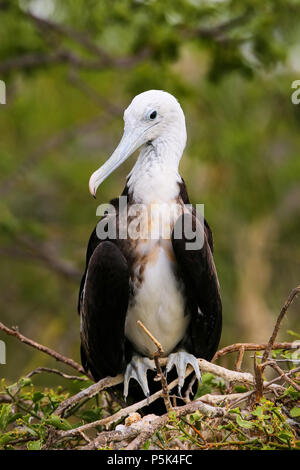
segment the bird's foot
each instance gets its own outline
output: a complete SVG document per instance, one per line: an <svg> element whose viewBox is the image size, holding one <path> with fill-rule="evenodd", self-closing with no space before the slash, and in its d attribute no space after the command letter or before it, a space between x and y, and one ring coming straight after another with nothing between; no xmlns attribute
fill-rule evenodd
<svg viewBox="0 0 300 470"><path fill-rule="evenodd" d="M148 385L147 376L147 372L150 368L150 370L155 370L155 366L154 361L146 357L142 357L135 354L132 358L131 362L127 365L124 377L124 389L123 394L126 401L128 394L129 383L131 378L135 379L141 387L146 397L148 398L150 394Z"/></svg>
<svg viewBox="0 0 300 470"><path fill-rule="evenodd" d="M201 382L201 373L199 367L198 362L195 356L191 354L184 351L178 351L178 352L170 354L168 360L166 368L166 375L175 365L177 372L179 380L178 385L178 391L181 398L181 390L184 384L186 370L188 363L192 366L194 370L199 383Z"/></svg>

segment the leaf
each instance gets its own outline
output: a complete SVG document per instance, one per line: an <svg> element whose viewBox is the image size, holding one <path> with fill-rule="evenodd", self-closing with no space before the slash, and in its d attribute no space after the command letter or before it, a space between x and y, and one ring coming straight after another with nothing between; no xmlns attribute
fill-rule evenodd
<svg viewBox="0 0 300 470"><path fill-rule="evenodd" d="M237 415L236 420L237 420L237 424L241 427L246 429L250 429L253 428L253 424L250 422L243 419L242 419L240 415Z"/></svg>
<svg viewBox="0 0 300 470"><path fill-rule="evenodd" d="M252 413L253 415L258 417L262 417L264 413L263 412L263 407L261 406L257 406L255 410Z"/></svg>
<svg viewBox="0 0 300 470"><path fill-rule="evenodd" d="M147 440L143 445L143 447L142 445L143 450L148 450L150 446L151 443L150 440Z"/></svg>
<svg viewBox="0 0 300 470"><path fill-rule="evenodd" d="M32 385L32 382L30 378L21 378L18 382L18 386L21 388L23 388L27 386Z"/></svg>
<svg viewBox="0 0 300 470"><path fill-rule="evenodd" d="M291 335L296 337L296 338L300 339L300 334L297 333L292 330L287 330L287 333Z"/></svg>
<svg viewBox="0 0 300 470"><path fill-rule="evenodd" d="M212 392L212 386L207 383L203 383L205 384L200 385L194 398L195 399L196 399L204 395L208 394Z"/></svg>
<svg viewBox="0 0 300 470"><path fill-rule="evenodd" d="M293 437L289 434L285 432L281 432L278 436L278 438L284 442L290 443L289 442L292 438Z"/></svg>
<svg viewBox="0 0 300 470"><path fill-rule="evenodd" d="M42 399L45 395L39 391L38 391L34 393L32 399L34 403L36 403Z"/></svg>
<svg viewBox="0 0 300 470"><path fill-rule="evenodd" d="M100 408L98 408L94 410L86 410L83 412L82 413L80 417L85 421L89 423L90 422L92 422L101 419L102 413L102 409Z"/></svg>
<svg viewBox="0 0 300 470"><path fill-rule="evenodd" d="M55 415L51 415L47 420L45 420L46 423L51 425L58 429L63 430L68 430L72 429L72 427L69 422L65 419L61 418L60 417Z"/></svg>
<svg viewBox="0 0 300 470"><path fill-rule="evenodd" d="M201 419L201 415L200 414L196 412L196 413L191 414L190 417L190 423L192 424L200 420Z"/></svg>
<svg viewBox="0 0 300 470"><path fill-rule="evenodd" d="M12 414L12 410L11 412L12 407L11 404L3 404L1 408L0 417L0 429L4 431L6 428L10 418Z"/></svg>
<svg viewBox="0 0 300 470"><path fill-rule="evenodd" d="M2 435L0 435L0 445L5 445L16 438L16 434L14 432L10 432Z"/></svg>
<svg viewBox="0 0 300 470"><path fill-rule="evenodd" d="M30 450L40 450L42 445L42 442L39 440L35 440L37 441L31 441L27 443L27 449Z"/></svg>
<svg viewBox="0 0 300 470"><path fill-rule="evenodd" d="M300 416L300 407L295 407L297 406L293 407L290 411L290 413L291 417L295 418Z"/></svg>

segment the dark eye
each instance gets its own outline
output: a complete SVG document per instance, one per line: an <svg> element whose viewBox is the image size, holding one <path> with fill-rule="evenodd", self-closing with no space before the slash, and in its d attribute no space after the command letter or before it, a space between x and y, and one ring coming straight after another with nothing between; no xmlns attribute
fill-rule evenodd
<svg viewBox="0 0 300 470"><path fill-rule="evenodd" d="M157 111L153 111L150 115L149 117L152 121L153 120L155 119L157 115Z"/></svg>

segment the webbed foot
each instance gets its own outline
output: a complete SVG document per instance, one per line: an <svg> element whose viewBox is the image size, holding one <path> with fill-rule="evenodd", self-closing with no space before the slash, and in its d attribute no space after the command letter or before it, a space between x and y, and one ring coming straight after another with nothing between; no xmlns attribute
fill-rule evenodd
<svg viewBox="0 0 300 470"><path fill-rule="evenodd" d="M191 354L184 351L178 351L178 352L170 354L168 360L166 368L166 374L171 370L174 365L176 367L177 373L179 379L178 386L178 391L181 398L181 390L184 384L186 368L189 363L192 366L194 370L199 383L201 382L201 373L199 367L198 362L194 355Z"/></svg>
<svg viewBox="0 0 300 470"><path fill-rule="evenodd" d="M150 370L155 370L155 366L154 361L146 357L142 357L137 355L133 355L131 362L127 365L124 377L124 389L123 394L126 401L128 394L129 383L131 378L135 379L141 387L146 397L148 398L150 394L148 385L147 376L147 372L150 368Z"/></svg>

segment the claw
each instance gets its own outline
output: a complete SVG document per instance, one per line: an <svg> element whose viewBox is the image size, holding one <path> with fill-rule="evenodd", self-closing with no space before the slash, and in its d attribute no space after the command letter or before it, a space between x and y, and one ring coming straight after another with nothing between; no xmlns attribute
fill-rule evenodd
<svg viewBox="0 0 300 470"><path fill-rule="evenodd" d="M179 377L178 388L178 392L180 397L182 397L181 390L184 384L186 368L189 363L192 366L194 370L199 383L201 383L201 374L198 363L197 359L193 355L188 353L184 351L178 351L178 352L170 354L168 360L166 368L166 374L175 366L177 371L178 379Z"/></svg>
<svg viewBox="0 0 300 470"><path fill-rule="evenodd" d="M129 383L131 378L135 379L141 387L149 402L150 393L148 385L147 376L147 372L150 368L150 370L155 370L155 366L154 361L146 357L142 357L137 355L133 355L131 362L127 366L125 373L124 380L124 389L123 394L126 401L128 394Z"/></svg>

